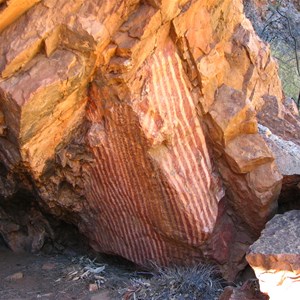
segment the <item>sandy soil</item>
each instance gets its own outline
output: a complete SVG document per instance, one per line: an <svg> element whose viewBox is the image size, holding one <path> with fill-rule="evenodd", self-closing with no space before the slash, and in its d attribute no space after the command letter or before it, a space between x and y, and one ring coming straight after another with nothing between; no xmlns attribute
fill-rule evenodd
<svg viewBox="0 0 300 300"><path fill-rule="evenodd" d="M29 300L33 299L52 300L67 300L72 299L77 300L140 300L155 299L166 300L174 299L181 300L185 299L194 300L199 299L198 294L207 295L203 299L210 300L219 299L218 295L222 292L221 282L214 275L213 269L209 267L178 269L163 269L152 272L140 269L133 264L121 258L104 256L90 251L88 255L66 248L60 252L64 254L47 254L43 253L33 254L24 253L20 254L13 253L0 245L0 300Z"/></svg>
<svg viewBox="0 0 300 300"><path fill-rule="evenodd" d="M112 298L99 291L90 292L89 279L76 279L73 274L80 271L83 267L73 261L71 256L63 255L25 254L16 254L3 247L0 247L0 299L7 300L52 299L61 299L66 300L71 299L106 300Z"/></svg>

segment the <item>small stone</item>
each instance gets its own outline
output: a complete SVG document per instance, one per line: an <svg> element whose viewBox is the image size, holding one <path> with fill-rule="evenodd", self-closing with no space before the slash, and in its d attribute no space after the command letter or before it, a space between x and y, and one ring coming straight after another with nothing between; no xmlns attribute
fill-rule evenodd
<svg viewBox="0 0 300 300"><path fill-rule="evenodd" d="M93 284L89 284L89 290L90 292L94 292L98 290L98 285L95 283L91 283Z"/></svg>
<svg viewBox="0 0 300 300"><path fill-rule="evenodd" d="M53 296L53 293L47 293L45 294L39 294L38 293L37 298L46 298L44 297L48 298Z"/></svg>
<svg viewBox="0 0 300 300"><path fill-rule="evenodd" d="M55 264L51 263L45 263L42 267L43 270L48 270L48 271L52 270L57 266Z"/></svg>
<svg viewBox="0 0 300 300"><path fill-rule="evenodd" d="M22 272L19 272L15 273L5 278L7 280L12 281L22 279L24 276Z"/></svg>

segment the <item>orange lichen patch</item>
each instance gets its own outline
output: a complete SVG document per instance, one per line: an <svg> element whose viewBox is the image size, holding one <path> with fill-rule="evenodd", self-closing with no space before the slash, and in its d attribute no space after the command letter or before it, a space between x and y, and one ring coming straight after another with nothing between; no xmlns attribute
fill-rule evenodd
<svg viewBox="0 0 300 300"><path fill-rule="evenodd" d="M42 0L9 0L3 5L6 5L5 9L1 11L0 12L0 32L5 28L12 23L18 18L25 12L32 7L32 6L41 1Z"/></svg>

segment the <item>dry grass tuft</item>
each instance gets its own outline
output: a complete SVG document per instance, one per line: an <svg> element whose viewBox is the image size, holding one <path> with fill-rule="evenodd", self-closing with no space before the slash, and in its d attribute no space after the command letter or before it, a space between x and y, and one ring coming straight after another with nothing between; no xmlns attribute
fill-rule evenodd
<svg viewBox="0 0 300 300"><path fill-rule="evenodd" d="M140 299L155 300L211 300L218 299L220 294L223 290L220 279L217 275L216 269L214 267L207 265L199 265L194 267L157 268L157 272L154 273L152 279L134 278L130 280L130 285L123 289L119 290L119 295L121 294L123 300L136 300Z"/></svg>

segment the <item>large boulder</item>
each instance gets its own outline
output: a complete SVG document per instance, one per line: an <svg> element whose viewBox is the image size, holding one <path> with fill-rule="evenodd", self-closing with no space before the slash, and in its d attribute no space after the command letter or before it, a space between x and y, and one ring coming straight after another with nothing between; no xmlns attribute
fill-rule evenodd
<svg viewBox="0 0 300 300"><path fill-rule="evenodd" d="M0 38L0 180L1 192L0 205L7 216L5 204L22 191L31 192L31 198L45 212L77 226L96 251L119 255L145 266L154 261L159 265L192 264L205 259L218 264L226 278L233 279L246 263L244 258L247 248L259 235L265 224L275 214L282 183L282 175L278 170L272 151L258 131L258 115L263 125L265 107L275 106L280 113L284 107L282 91L276 64L271 57L268 46L257 38L250 23L244 16L242 0L172 1L163 0L129 1L90 0L86 1L46 0L29 2L10 22L2 23ZM8 1L3 11L14 11L14 1ZM0 232L10 245L8 230L1 227ZM295 117L295 122L300 126L299 118Z"/></svg>
<svg viewBox="0 0 300 300"><path fill-rule="evenodd" d="M276 215L272 220L268 222L259 239L254 244L250 246L246 259L254 270L259 281L261 291L269 295L270 300L277 300L284 299L295 300L299 299L300 289L300 281L299 283L300 272L300 210L293 210L281 215Z"/></svg>

